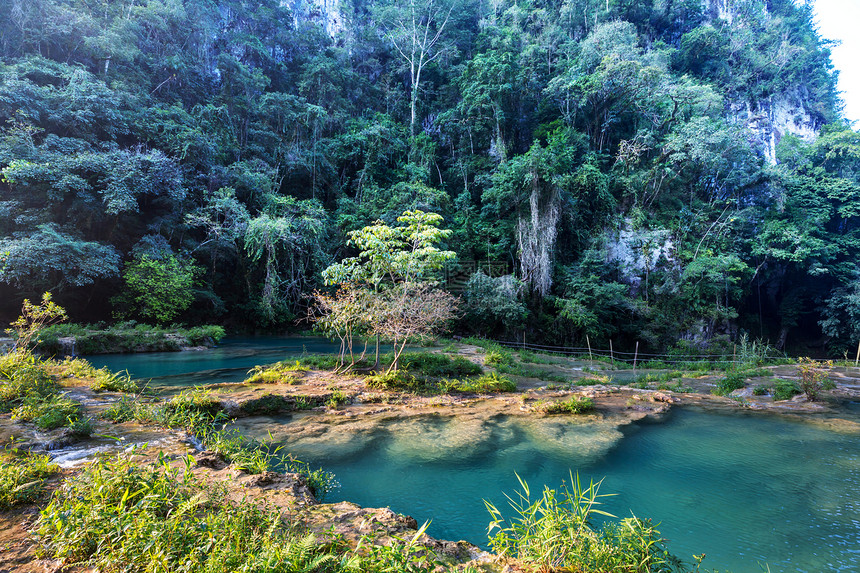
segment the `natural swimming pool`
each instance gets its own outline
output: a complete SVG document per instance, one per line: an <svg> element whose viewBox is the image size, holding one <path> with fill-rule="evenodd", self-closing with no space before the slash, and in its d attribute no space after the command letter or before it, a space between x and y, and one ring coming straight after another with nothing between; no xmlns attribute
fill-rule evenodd
<svg viewBox="0 0 860 573"><path fill-rule="evenodd" d="M505 494L517 490L516 471L537 491L545 484L555 488L574 470L586 481L604 479L601 492L618 494L605 500L604 508L622 518L634 513L658 522L672 552L689 561L692 554L706 553L705 567L736 572L762 571L766 562L772 572L860 571L860 504L856 494L860 482L860 435L784 416L754 412L723 413L677 407L663 423L630 425L621 433L611 425L571 423L568 418L555 417L539 422L501 416L477 424L440 416L386 421L368 431L324 443L290 439L292 417L242 420L244 428L264 438L269 432L300 458L335 472L342 485L328 500L350 500L365 506L388 506L422 521L432 519L429 532L436 537L486 544L487 513L482 500L486 498L502 508ZM326 349L324 339L296 339L235 339L211 351L104 357L101 364L120 369L128 367L135 376L158 376L163 386L240 380L253 365ZM860 411L855 403L846 409L844 417L860 421Z"/></svg>
<svg viewBox="0 0 860 573"><path fill-rule="evenodd" d="M504 493L513 493L518 487L515 472L528 482L534 493L544 485L555 488L574 471L585 481L604 479L600 492L618 494L604 499L604 508L620 518L633 514L661 523L659 528L673 553L690 562L693 554L707 553L706 568L739 572L753 571L790 572L860 571L860 441L855 433L842 433L800 421L762 413L720 413L677 407L665 422L633 425L620 436L610 428L585 424L567 424L562 420L544 425L507 417L491 420L477 430L471 423L460 429L456 420L435 416L389 422L372 431L335 444L308 444L284 438L290 433L289 418L256 420L258 430L284 441L298 457L335 472L342 486L327 501L348 500L367 507L386 506L422 520L432 520L428 533L442 539L464 539L486 547L488 515L482 499L490 500L501 509L506 503Z"/></svg>

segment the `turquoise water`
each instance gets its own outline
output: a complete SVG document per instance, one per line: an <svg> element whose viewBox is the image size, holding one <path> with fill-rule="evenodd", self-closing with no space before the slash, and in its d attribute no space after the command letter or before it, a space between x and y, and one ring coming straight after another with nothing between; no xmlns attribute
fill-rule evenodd
<svg viewBox="0 0 860 573"><path fill-rule="evenodd" d="M570 450L548 447L546 433L539 435L509 418L493 420L481 431L482 440L466 448L449 446L452 429L444 418L426 418L420 422L399 422L344 443L342 456L333 448L304 448L294 441L289 447L300 457L335 472L342 486L329 501L349 500L365 506L384 506L431 522L429 534L446 539L463 539L486 546L488 516L481 499L489 499L500 508L506 503L503 493L517 490L516 471L536 490L545 484L555 488L574 470L584 479L604 480L600 492L618 494L605 500L603 508L622 518L633 514L654 519L675 554L687 560L694 554L706 553L707 568L739 572L762 571L765 562L772 572L860 571L860 435L835 433L815 426L759 413L730 415L678 408L665 423L635 426L612 447L577 447ZM568 432L588 434L590 427L570 425ZM562 445L579 440L559 435ZM580 443L588 444L592 436L585 435Z"/></svg>
<svg viewBox="0 0 860 573"><path fill-rule="evenodd" d="M298 457L335 472L342 486L328 501L349 500L369 507L386 506L422 521L431 519L430 534L443 539L465 539L485 547L488 517L482 498L504 507L504 493L513 493L517 488L516 471L537 491L545 484L555 488L574 470L584 479L604 480L601 492L618 494L605 500L604 508L622 518L634 513L661 523L659 528L675 554L688 560L692 554L707 553L706 568L737 573L763 571L765 562L772 572L860 572L860 434L838 432L779 416L748 412L725 414L677 407L664 423L629 426L623 436L610 424L572 424L562 417L526 421L504 417L482 420L428 416L350 432L338 426L316 440L299 441L290 438L290 417L242 420L249 433L271 434ZM135 378L153 378L152 386L170 390L194 384L241 381L251 367L310 353L338 351L336 345L324 339L307 337L226 338L218 348L202 351L88 357L95 366L129 370ZM860 401L846 404L845 416L860 421Z"/></svg>
<svg viewBox="0 0 860 573"><path fill-rule="evenodd" d="M151 387L166 389L204 384L239 382L246 378L247 371L257 365L268 364L290 358L296 358L305 353L330 353L339 352L339 345L327 339L318 337L230 337L226 338L216 347L211 349L176 352L92 355L84 357L97 368L107 367L114 371L128 370L134 379L151 379Z"/></svg>

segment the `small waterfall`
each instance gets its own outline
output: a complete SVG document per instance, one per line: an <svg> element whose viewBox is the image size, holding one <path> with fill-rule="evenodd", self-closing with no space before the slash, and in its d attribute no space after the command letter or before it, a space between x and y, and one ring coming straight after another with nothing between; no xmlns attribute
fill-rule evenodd
<svg viewBox="0 0 860 573"><path fill-rule="evenodd" d="M60 349L60 355L63 356L76 357L76 337L62 337L58 338L58 342Z"/></svg>

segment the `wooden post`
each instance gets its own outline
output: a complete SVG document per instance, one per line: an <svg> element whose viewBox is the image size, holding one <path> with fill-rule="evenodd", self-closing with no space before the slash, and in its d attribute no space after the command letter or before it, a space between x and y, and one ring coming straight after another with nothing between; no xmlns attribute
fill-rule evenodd
<svg viewBox="0 0 860 573"><path fill-rule="evenodd" d="M612 365L614 368L614 356L612 340L610 338L609 342L610 346L610 356Z"/></svg>
<svg viewBox="0 0 860 573"><path fill-rule="evenodd" d="M634 356L634 360L633 369L635 375L638 355L638 349L639 343L637 340L636 343Z"/></svg>
<svg viewBox="0 0 860 573"><path fill-rule="evenodd" d="M855 360L855 368L858 364L858 361L860 361L860 343L858 343L858 349L857 354Z"/></svg>
<svg viewBox="0 0 860 573"><path fill-rule="evenodd" d="M589 353L589 360L591 364L592 367L593 365L593 359L592 352L590 344L590 340L588 335L586 335L586 339Z"/></svg>

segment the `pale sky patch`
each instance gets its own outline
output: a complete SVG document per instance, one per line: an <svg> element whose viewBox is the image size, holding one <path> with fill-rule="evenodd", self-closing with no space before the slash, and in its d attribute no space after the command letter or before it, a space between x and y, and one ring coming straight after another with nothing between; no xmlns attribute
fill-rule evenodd
<svg viewBox="0 0 860 573"><path fill-rule="evenodd" d="M813 5L816 12L820 35L826 39L841 41L841 45L832 48L831 59L836 69L840 71L838 89L842 92L841 97L845 104L844 115L849 120L857 121L855 128L860 128L860 0L815 0Z"/></svg>

